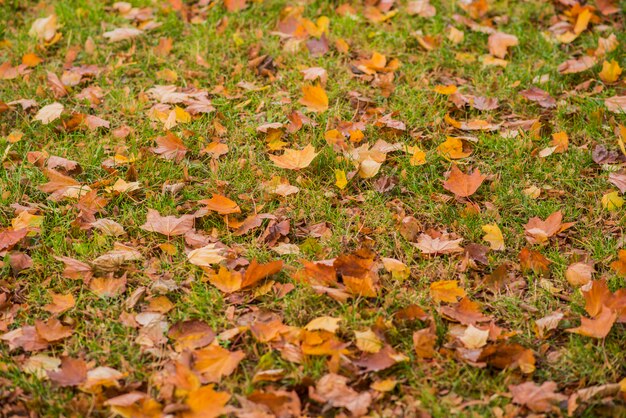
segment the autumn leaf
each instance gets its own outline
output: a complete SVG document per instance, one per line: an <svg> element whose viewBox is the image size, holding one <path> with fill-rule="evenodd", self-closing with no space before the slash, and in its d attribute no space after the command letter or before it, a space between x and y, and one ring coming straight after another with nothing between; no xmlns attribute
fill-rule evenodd
<svg viewBox="0 0 626 418"><path fill-rule="evenodd" d="M213 385L207 385L190 392L185 402L188 409L181 414L181 418L217 418L225 413L225 407L231 395L226 392L221 392L213 390Z"/></svg>
<svg viewBox="0 0 626 418"><path fill-rule="evenodd" d="M211 210L223 215L232 214L242 212L236 202L224 196L217 194L213 194L211 198L198 201L198 203L206 205L207 209Z"/></svg>
<svg viewBox="0 0 626 418"><path fill-rule="evenodd" d="M445 189L450 191L459 197L468 197L474 194L486 178L486 176L480 174L480 171L477 169L469 175L460 171L456 165L453 165L448 179L444 181L443 186Z"/></svg>
<svg viewBox="0 0 626 418"><path fill-rule="evenodd" d="M449 254L463 251L463 248L458 245L464 240L462 238L450 240L446 235L444 235L434 238L427 234L421 234L418 239L416 247L420 249L423 253L436 255L439 254Z"/></svg>
<svg viewBox="0 0 626 418"><path fill-rule="evenodd" d="M490 248L495 251L501 251L505 249L504 237L500 229L497 224L487 224L482 226L482 230L487 234L482 238L490 244Z"/></svg>
<svg viewBox="0 0 626 418"><path fill-rule="evenodd" d="M61 360L61 366L59 371L47 371L48 376L52 382L61 387L72 386L77 386L83 383L87 378L87 364L82 359L75 359L68 357L63 357Z"/></svg>
<svg viewBox="0 0 626 418"><path fill-rule="evenodd" d="M172 236L182 235L193 229L194 223L194 217L190 215L184 215L179 218L172 216L161 216L155 209L148 209L146 221L140 228L146 231L159 233L169 237Z"/></svg>
<svg viewBox="0 0 626 418"><path fill-rule="evenodd" d="M318 155L315 151L315 149L310 143L301 150L291 149L286 149L282 156L270 155L269 157L274 163L278 167L290 170L299 170L308 167L316 156Z"/></svg>
<svg viewBox="0 0 626 418"><path fill-rule="evenodd" d="M456 303L459 298L463 298L466 294L466 293L463 289L458 287L458 281L454 280L445 280L431 283L430 288L430 294L433 299L437 302L443 302Z"/></svg>
<svg viewBox="0 0 626 418"><path fill-rule="evenodd" d="M192 264L203 267L209 267L214 264L218 264L226 258L222 255L223 249L215 246L217 245L212 243L203 247L193 250L188 253L188 261Z"/></svg>
<svg viewBox="0 0 626 418"><path fill-rule="evenodd" d="M580 262L569 265L565 273L565 276L568 282L573 286L578 287L586 284L590 282L593 274L595 270L592 265L586 263Z"/></svg>
<svg viewBox="0 0 626 418"><path fill-rule="evenodd" d="M555 382L549 381L537 386L534 382L527 382L517 385L510 385L509 388L513 397L513 402L526 407L532 411L537 413L548 412L555 408L558 403L563 401L568 398L566 396L555 392L557 386Z"/></svg>
<svg viewBox="0 0 626 418"><path fill-rule="evenodd" d="M444 156L451 159L460 159L465 158L471 155L471 149L467 151L464 150L464 144L462 140L458 138L454 137L447 137L446 141L439 145L438 148L439 152Z"/></svg>
<svg viewBox="0 0 626 418"><path fill-rule="evenodd" d="M600 312L592 319L581 317L581 324L579 327L567 329L568 332L575 333L585 336L601 339L605 338L609 333L617 318L617 313L611 309L603 305L602 306Z"/></svg>
<svg viewBox="0 0 626 418"><path fill-rule="evenodd" d="M161 136L156 138L155 140L158 146L152 150L153 152L161 156L167 160L173 160L177 162L182 161L187 151L187 147L183 144L182 140L171 132L167 132L165 136Z"/></svg>
<svg viewBox="0 0 626 418"><path fill-rule="evenodd" d="M489 53L494 56L498 58L503 58L506 56L509 47L516 46L519 44L518 38L516 36L508 34L501 32L495 32L488 37L488 43Z"/></svg>
<svg viewBox="0 0 626 418"><path fill-rule="evenodd" d="M532 217L524 227L527 241L532 244L536 244L543 245L547 244L549 238L568 227L572 224L562 224L562 214L560 210L553 213L544 221L537 217Z"/></svg>
<svg viewBox="0 0 626 418"><path fill-rule="evenodd" d="M604 61L601 72L599 74L600 79L606 83L615 83L619 78L622 72L622 68L619 65L617 61L614 60L610 61Z"/></svg>
<svg viewBox="0 0 626 418"><path fill-rule="evenodd" d="M329 105L328 97L324 89L318 84L316 85L304 85L302 88L303 97L298 101L302 104L307 107L307 109L313 112L323 112L327 110Z"/></svg>
<svg viewBox="0 0 626 418"><path fill-rule="evenodd" d="M107 38L110 43L118 42L129 39L132 39L139 36L143 34L144 32L138 29L134 28L116 28L116 29L106 32L103 35L104 38Z"/></svg>
<svg viewBox="0 0 626 418"><path fill-rule="evenodd" d="M523 271L532 271L537 274L549 275L550 271L549 266L552 263L547 258L537 251L531 250L525 247L520 251L519 256L520 263Z"/></svg>
<svg viewBox="0 0 626 418"><path fill-rule="evenodd" d="M59 118L64 110L64 106L57 102L50 104L45 106L40 109L35 116L34 119L39 121L44 124L48 124L53 121Z"/></svg>
<svg viewBox="0 0 626 418"><path fill-rule="evenodd" d="M211 345L211 346L198 350L193 353L195 361L193 366L194 370L201 374L205 381L211 383L215 383L220 382L223 377L231 375L235 370L240 362L245 356L244 351L236 351L232 352L223 348L218 345Z"/></svg>

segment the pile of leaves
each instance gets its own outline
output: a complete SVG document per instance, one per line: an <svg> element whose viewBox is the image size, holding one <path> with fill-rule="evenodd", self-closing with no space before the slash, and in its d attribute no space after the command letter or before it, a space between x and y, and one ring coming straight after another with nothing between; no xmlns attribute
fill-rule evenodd
<svg viewBox="0 0 626 418"><path fill-rule="evenodd" d="M87 3L76 1L40 3L0 2L0 11L9 24L0 31L0 142L3 170L0 180L0 415L164 417L439 416L471 414L501 416L626 414L626 243L623 236L626 183L626 106L624 4L618 0L522 2L479 0L372 0L339 4L329 3L220 0Z"/></svg>

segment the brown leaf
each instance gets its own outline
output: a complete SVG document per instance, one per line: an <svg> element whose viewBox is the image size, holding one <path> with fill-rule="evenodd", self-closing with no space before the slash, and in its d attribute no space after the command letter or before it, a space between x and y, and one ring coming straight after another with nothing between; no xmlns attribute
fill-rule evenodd
<svg viewBox="0 0 626 418"><path fill-rule="evenodd" d="M552 263L547 258L537 251L531 250L526 247L520 251L519 258L522 270L523 271L527 271L532 270L535 274L549 275L550 271L549 266Z"/></svg>
<svg viewBox="0 0 626 418"><path fill-rule="evenodd" d="M448 179L444 181L443 186L445 189L450 191L459 197L468 197L474 194L486 178L486 176L480 174L480 171L477 169L472 173L468 175L460 171L456 165L453 165Z"/></svg>
<svg viewBox="0 0 626 418"><path fill-rule="evenodd" d="M2 251L13 248L17 244L26 236L29 230L27 228L23 228L16 230L11 228L7 228L0 231L0 251Z"/></svg>
<svg viewBox="0 0 626 418"><path fill-rule="evenodd" d="M193 229L194 225L194 217L191 215L184 215L179 218L172 216L161 216L155 209L148 209L147 217L145 224L141 225L140 228L147 231L160 233L169 237L172 236L183 235Z"/></svg>
<svg viewBox="0 0 626 418"><path fill-rule="evenodd" d="M35 328L37 333L40 337L46 341L51 342L55 342L70 337L72 334L72 328L63 325L57 318L51 318L46 322L38 320L35 321Z"/></svg>
<svg viewBox="0 0 626 418"><path fill-rule="evenodd" d="M75 305L75 301L74 297L71 293L65 294L57 294L51 292L52 302L44 306L44 310L57 315L62 313L74 307Z"/></svg>
<svg viewBox="0 0 626 418"><path fill-rule="evenodd" d="M488 37L488 43L489 53L494 56L503 59L506 55L509 47L516 46L519 44L518 38L516 36L508 34L501 32L495 32Z"/></svg>
<svg viewBox="0 0 626 418"><path fill-rule="evenodd" d="M253 285L265 278L277 273L282 270L284 262L281 260L274 261L263 264L260 264L254 259L244 273L242 281L241 288L245 288Z"/></svg>
<svg viewBox="0 0 626 418"><path fill-rule="evenodd" d="M558 66L558 70L560 74L570 74L582 72L588 70L596 64L596 58L589 56L584 56L578 59L571 59L564 62Z"/></svg>
<svg viewBox="0 0 626 418"><path fill-rule="evenodd" d="M557 386L555 382L549 381L539 386L532 382L526 382L519 385L510 385L509 388L513 397L513 402L526 407L532 411L537 413L544 412L549 412L554 409L556 404L568 398L566 396L555 392Z"/></svg>
<svg viewBox="0 0 626 418"><path fill-rule="evenodd" d="M556 100L547 92L537 87L533 86L527 90L520 91L520 94L528 100L533 101L537 103L542 107L547 108L551 108L556 107Z"/></svg>
<svg viewBox="0 0 626 418"><path fill-rule="evenodd" d="M525 226L525 230L526 238L529 243L543 245L547 244L549 238L562 230L562 215L561 211L556 211L543 221L538 217L531 218Z"/></svg>
<svg viewBox="0 0 626 418"><path fill-rule="evenodd" d="M462 247L459 246L459 243L464 240L462 238L450 240L448 234L444 234L438 237L434 238L427 234L421 233L415 246L421 250L425 254L431 254L435 255L442 254L450 254L464 251Z"/></svg>
<svg viewBox="0 0 626 418"><path fill-rule="evenodd" d="M156 137L155 141L158 146L152 149L153 152L161 156L167 160L173 160L179 163L183 159L188 149L183 143L181 139L172 133L168 131L165 136Z"/></svg>
<svg viewBox="0 0 626 418"><path fill-rule="evenodd" d="M416 354L420 358L429 359L434 357L435 351L435 346L437 339L437 335L431 327L428 327L414 332L412 338L414 347Z"/></svg>
<svg viewBox="0 0 626 418"><path fill-rule="evenodd" d="M211 343L215 339L215 334L211 327L203 321L196 320L195 320L177 322L169 331L167 336L175 341L175 347L176 351L181 352L189 349L190 350L203 347Z"/></svg>
<svg viewBox="0 0 626 418"><path fill-rule="evenodd" d="M87 378L87 364L81 359L73 359L69 357L63 357L61 361L61 367L59 371L46 371L51 381L62 387L73 386L77 386L83 383Z"/></svg>
<svg viewBox="0 0 626 418"><path fill-rule="evenodd" d="M72 258L68 257L64 257L54 256L55 259L64 263L65 267L62 273L62 277L73 279L75 280L82 279L87 282L93 275L92 267L88 264Z"/></svg>
<svg viewBox="0 0 626 418"><path fill-rule="evenodd" d="M338 408L342 407L347 409L351 412L353 416L361 416L366 414L372 401L371 395L367 392L359 393L347 386L348 378L330 372L319 379L315 387L315 395L332 406Z"/></svg>

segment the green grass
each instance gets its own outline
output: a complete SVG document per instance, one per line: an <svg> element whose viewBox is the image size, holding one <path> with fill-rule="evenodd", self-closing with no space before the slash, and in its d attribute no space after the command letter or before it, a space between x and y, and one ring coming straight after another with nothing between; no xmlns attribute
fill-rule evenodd
<svg viewBox="0 0 626 418"><path fill-rule="evenodd" d="M614 33L621 44L605 58L626 67L623 12L604 20L608 31L587 30L569 46L550 41L548 30L558 2L490 0L489 18L508 17L497 29L518 36L520 45L510 49L508 67L483 66L478 58L488 53L487 34L472 31L453 21L453 14L466 15L455 2L433 1L438 13L429 19L408 15L402 3L398 14L386 23L372 24L359 12L357 18L335 14L336 4L317 0L304 5L303 16L314 21L321 16L330 17L330 52L321 57L283 50L284 41L273 33L286 2L273 0L252 3L239 13L227 13L222 4L214 4L200 23L186 23L165 2L135 1L132 6L151 8L161 26L134 40L108 44L101 34L131 23L111 10L112 2L56 1L40 7L31 2L0 1L0 38L11 45L0 49L0 62L20 63L22 55L33 52L44 59L28 76L0 81L0 100L34 99L42 106L59 100L67 110L96 115L110 121L112 130L126 124L134 130L126 139L115 138L109 130L67 132L33 120L34 111L11 110L0 114L0 228L7 228L16 214L10 204L37 204L45 220L40 233L18 248L32 257L33 267L14 277L6 256L0 271L0 292L10 295L14 308L8 331L50 316L42 307L50 301L50 292L74 294L77 305L60 317L75 330L71 337L43 352L49 356L83 357L92 367L109 366L127 374L121 386L95 395L64 387L22 372L23 362L32 354L0 345L0 405L34 411L43 416L108 416L105 399L134 390L146 391L166 405L153 380L166 361L143 351L136 341L138 331L120 322L124 301L138 286L147 286L149 298L160 294L151 287L157 278L175 281L177 289L165 293L175 306L165 317L170 325L186 319L203 319L218 333L235 327L238 318L256 308L278 313L285 324L300 328L318 316L342 317L338 336L358 358L353 333L386 321L388 343L411 359L379 372L356 376L347 366L339 372L349 377L360 392L373 381L392 377L400 381L396 389L373 403L374 416L394 416L394 411L420 407L436 416L489 416L511 404L507 386L525 381L556 381L561 392L569 395L579 388L617 382L626 377L626 327L617 323L603 342L564 331L578 325L585 304L580 292L569 285L563 273L580 251L596 262L595 278L606 277L613 291L626 285L609 266L623 246L624 208L609 213L599 202L604 194L615 189L607 180L608 172L592 161L591 151L597 143L618 151L614 126L626 123L626 116L606 113L596 119L606 97L624 94L624 79L595 95L563 94L598 74L601 64L581 74L560 75L556 69L562 61L597 46L598 37ZM294 283L295 289L280 299L273 292L255 297L247 291L234 298L201 280L201 271L187 262L184 239L142 231L148 207L175 216L194 212L213 193L221 193L237 201L245 217L255 212L277 214L290 220L289 242L299 245L302 256L280 256L257 240L268 223L244 236L235 236L216 213L197 220L196 230L211 234L249 260L283 259L289 267L272 279L280 283ZM440 347L450 342L450 323L440 317L429 294L429 284L438 280L460 280L472 300L478 301L501 328L518 333L511 339L534 351L537 369L530 377L513 370L481 369L438 353L432 362L415 358L411 334L426 325L420 322L392 323L392 314L414 302L435 316ZM404 152L391 153L374 179L352 178L344 191L335 186L334 169L354 170L325 143L324 132L356 117L347 93L353 90L373 100L373 106L407 124L407 132L394 136L370 124L364 131L366 144L381 139L420 147L427 152L427 164L413 167ZM322 260L351 252L370 240L379 257L395 257L410 266L411 276L402 283L383 276L377 298L354 298L342 304L291 279L299 258ZM78 213L71 200L53 202L37 187L47 181L40 169L27 162L28 152L43 151L79 162L83 172L74 177L83 184L136 178L142 189L133 195L107 195L100 186L97 193L110 199L100 217L123 224L127 234L116 239L72 224ZM321 406L308 398L308 388L329 371L325 357L307 357L301 365L284 360L270 345L257 342L248 331L227 344L229 349L247 352L236 371L217 384L219 389L243 396L260 389L296 390L311 414L321 413ZM446 113L458 120L542 119L540 138L506 138L497 133L471 132L473 155L458 162L464 172L471 167L492 176L471 198L481 212L468 215L464 201L444 198L443 175L452 166L436 149L447 136L462 136L444 123ZM164 160L151 152L156 137L163 134L162 123L149 120L146 89L168 82L156 78L163 69L175 70L179 87L224 88L230 95L210 94L217 111L172 128L190 149L181 163ZM320 153L310 166L298 172L279 169L269 160L265 137L255 129L263 123L284 122L291 110L301 110L302 69L315 66L327 69L329 109L322 114L306 113L319 125L282 136L289 149L312 143ZM423 229L446 230L464 238L463 244L483 243L483 224L498 223L505 237L506 251L488 253L489 265L459 272L460 256L426 257L398 231L398 208L417 219ZM53 256L67 256L88 262L112 249L116 240L140 249L145 260L130 263L126 293L108 300L95 296L83 282L62 277L63 266ZM576 225L544 247L533 246L552 261L550 283L570 298L569 302L541 287L539 278L519 271L518 253L525 246L524 225L534 215L544 219L558 209ZM84 45L89 38L97 45L92 56L81 50L74 64L95 64L103 70L87 83L71 88L68 96L55 100L45 81L47 70L60 76L68 49ZM349 64L376 51L403 63L395 75L395 91L386 99L378 88L352 75ZM500 108L491 111L459 110L431 88L453 81L463 93L499 98ZM514 276L525 283L525 289L505 289L495 295L479 285L481 279L505 261L511 264ZM28 33L33 20L56 12L64 38L44 49ZM558 108L545 110L517 93L535 84L532 79L546 73L550 80L540 86L557 98ZM248 65L250 49L272 56L278 69L274 81L258 76ZM536 338L533 322L558 309L567 317L546 340ZM216 162L198 152L219 135L214 123L223 124L229 151ZM550 145L550 133L564 130L570 135L569 151L540 159L536 152ZM261 183L279 175L302 190L286 198L267 194ZM100 86L105 94L102 104L94 107L74 97L86 85ZM138 158L134 164L107 171L101 163L121 150ZM326 222L333 233L325 238L306 238L298 228ZM443 38L441 47L425 53L414 36L416 31ZM284 368L286 376L278 382L252 382L257 371ZM577 411L582 416L599 416L607 406L596 398ZM374 182L385 175L397 178L399 184L386 194L375 191ZM153 49L162 37L173 38L173 49L167 57L158 56ZM465 32L464 42L453 46L445 37L449 24ZM176 195L161 192L163 183L185 183ZM340 38L351 44L348 55L340 53L332 45ZM522 193L530 185L543 189L537 200ZM23 132L23 139L11 145L5 138L13 131ZM178 250L170 256L158 247L167 241ZM476 57L474 63L458 60L459 52ZM216 33L219 20L229 18L223 33ZM623 401L607 414L625 413ZM133 308L134 315L145 309L145 300ZM243 82L256 84L259 90L241 88ZM209 68L196 63L200 55ZM235 320L224 313L232 308Z"/></svg>

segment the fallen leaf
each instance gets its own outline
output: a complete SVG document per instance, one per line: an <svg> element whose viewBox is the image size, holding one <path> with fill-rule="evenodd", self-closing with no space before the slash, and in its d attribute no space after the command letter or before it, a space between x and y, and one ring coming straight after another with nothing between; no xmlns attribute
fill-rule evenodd
<svg viewBox="0 0 626 418"><path fill-rule="evenodd" d="M490 244L490 248L495 251L503 251L505 248L504 238L502 233L500 229L497 224L487 224L482 226L482 230L487 234L482 238Z"/></svg>
<svg viewBox="0 0 626 418"><path fill-rule="evenodd" d="M513 402L526 407L532 411L537 413L544 412L549 412L554 408L556 408L556 404L568 398L566 396L555 392L557 386L555 382L549 381L538 386L533 382L526 382L519 385L510 385L509 388L513 397Z"/></svg>
<svg viewBox="0 0 626 418"><path fill-rule="evenodd" d="M463 298L466 294L465 290L459 287L458 286L458 280L445 280L443 281L438 281L431 283L430 288L430 295L432 299L436 302L443 302L456 303L459 298Z"/></svg>
<svg viewBox="0 0 626 418"><path fill-rule="evenodd" d="M307 107L308 110L315 112L323 112L327 110L329 105L328 97L324 89L319 85L306 85L302 87L303 97L298 101L302 104Z"/></svg>
<svg viewBox="0 0 626 418"><path fill-rule="evenodd" d="M495 32L488 37L488 43L489 53L494 56L501 59L505 57L508 51L508 47L517 46L519 43L518 39L516 36L508 34L501 32Z"/></svg>
<svg viewBox="0 0 626 418"><path fill-rule="evenodd" d="M465 174L459 170L457 166L453 164L450 175L446 181L444 181L443 186L445 189L450 191L459 197L468 197L474 194L486 178L486 176L482 175L478 169L474 170L471 174Z"/></svg>
<svg viewBox="0 0 626 418"><path fill-rule="evenodd" d="M48 124L53 121L59 118L64 110L64 106L57 102L50 104L45 106L41 108L35 116L34 119L39 121L44 124Z"/></svg>
<svg viewBox="0 0 626 418"><path fill-rule="evenodd" d="M169 237L172 236L183 235L193 229L194 223L194 217L190 215L184 215L179 218L172 216L161 216L155 209L148 209L146 221L140 228L146 231L160 233Z"/></svg>
<svg viewBox="0 0 626 418"><path fill-rule="evenodd" d="M299 170L308 167L316 156L318 155L315 151L315 149L310 143L301 150L291 149L286 149L282 156L270 155L269 157L274 163L278 167L291 170Z"/></svg>

